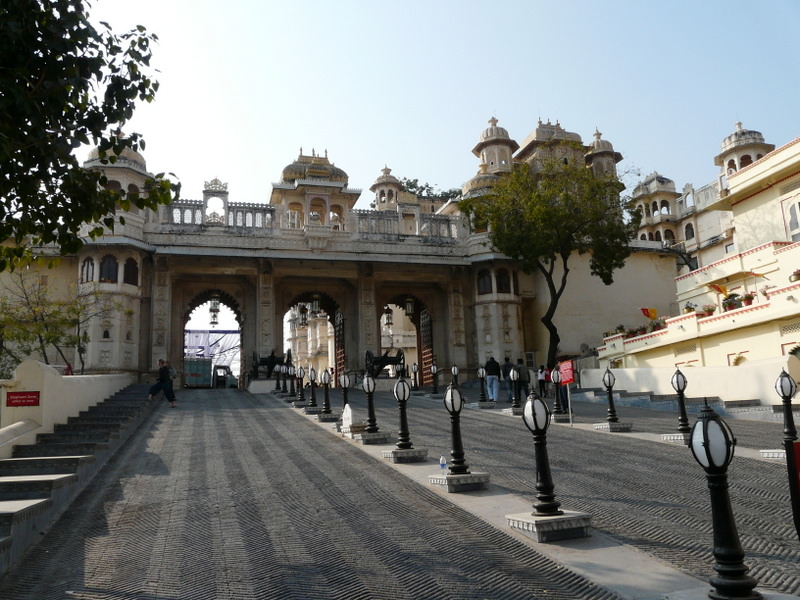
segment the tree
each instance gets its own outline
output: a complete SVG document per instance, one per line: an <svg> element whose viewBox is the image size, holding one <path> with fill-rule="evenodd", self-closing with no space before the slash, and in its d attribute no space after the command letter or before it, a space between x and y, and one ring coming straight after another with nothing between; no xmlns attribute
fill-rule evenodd
<svg viewBox="0 0 800 600"><path fill-rule="evenodd" d="M415 194L420 198L432 199L433 198L445 201L460 196L460 190L457 188L453 188L443 191L437 189L429 183L419 183L418 179L401 178L400 181L407 191Z"/></svg>
<svg viewBox="0 0 800 600"><path fill-rule="evenodd" d="M4 0L0 5L0 204L0 271L14 267L22 256L38 245L57 244L62 254L73 253L83 245L79 232L83 224L91 224L90 237L95 238L114 225L113 213L117 207L127 210L132 203L141 208L154 208L177 197L180 188L160 174L149 181L144 196L133 196L122 190L107 190L104 175L83 168L74 153L78 148L91 144L98 147L101 159L113 163L124 149L144 149L144 142L138 134L125 136L121 132L139 102L151 102L158 88L150 69L151 45L158 39L141 27L116 36L105 23L96 27L89 21L84 0Z"/></svg>
<svg viewBox="0 0 800 600"><path fill-rule="evenodd" d="M89 341L88 326L93 319L109 319L117 308L109 298L98 291L95 284L83 284L69 289L66 294L55 297L49 293L45 277L48 270L39 267L43 261L25 260L13 273L5 273L0 288L0 365L5 369L0 372L0 377L10 377L10 371L25 358L37 356L46 364L50 364L54 352L65 364L71 363L66 353L67 349L76 349L83 373L85 348Z"/></svg>
<svg viewBox="0 0 800 600"><path fill-rule="evenodd" d="M499 251L518 263L523 273L541 273L549 292L549 305L540 320L549 333L548 364L555 364L560 338L553 320L568 280L570 258L576 253L591 253L590 271L607 285L613 284L613 271L623 266L631 251L629 243L634 236L640 220L639 213L629 213L620 198L622 185L615 176L595 175L591 169L573 162L569 164L553 159L537 165L534 170L527 164L516 164L511 173L496 182L485 196L461 199L460 206L476 229L488 229L490 243Z"/></svg>

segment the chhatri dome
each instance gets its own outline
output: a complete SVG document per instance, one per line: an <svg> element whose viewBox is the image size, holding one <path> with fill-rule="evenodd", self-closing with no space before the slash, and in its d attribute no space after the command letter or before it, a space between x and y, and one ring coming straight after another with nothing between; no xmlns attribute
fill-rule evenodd
<svg viewBox="0 0 800 600"><path fill-rule="evenodd" d="M324 156L318 156L312 148L312 155L304 155L301 147L299 156L295 161L284 168L282 172L281 179L281 183L295 183L296 180L325 180L347 184L348 182L348 176L345 171L337 167L328 160L327 149Z"/></svg>

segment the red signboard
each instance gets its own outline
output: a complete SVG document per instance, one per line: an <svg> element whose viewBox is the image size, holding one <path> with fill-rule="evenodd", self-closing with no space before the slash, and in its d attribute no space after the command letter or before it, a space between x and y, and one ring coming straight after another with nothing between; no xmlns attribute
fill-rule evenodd
<svg viewBox="0 0 800 600"><path fill-rule="evenodd" d="M561 375L561 384L569 384L574 382L574 370L573 361L570 360L559 363L559 371Z"/></svg>
<svg viewBox="0 0 800 600"><path fill-rule="evenodd" d="M32 406L40 406L40 391L25 391L13 392L9 391L6 395L7 399L6 405L9 407Z"/></svg>

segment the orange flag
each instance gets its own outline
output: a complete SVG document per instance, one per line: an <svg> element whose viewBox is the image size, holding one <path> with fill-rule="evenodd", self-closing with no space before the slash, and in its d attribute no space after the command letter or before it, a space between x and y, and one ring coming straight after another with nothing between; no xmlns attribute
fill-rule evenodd
<svg viewBox="0 0 800 600"><path fill-rule="evenodd" d="M656 309L652 308L642 308L640 309L644 316L651 320L655 320L657 317L657 313Z"/></svg>
<svg viewBox="0 0 800 600"><path fill-rule="evenodd" d="M727 297L729 294L727 288L721 285L717 284L709 284L708 288L709 287L713 290L722 295Z"/></svg>

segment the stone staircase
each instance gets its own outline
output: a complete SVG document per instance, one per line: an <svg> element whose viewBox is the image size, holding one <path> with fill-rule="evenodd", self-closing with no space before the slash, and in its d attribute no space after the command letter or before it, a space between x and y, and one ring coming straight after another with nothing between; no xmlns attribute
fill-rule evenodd
<svg viewBox="0 0 800 600"><path fill-rule="evenodd" d="M143 383L127 387L104 401L55 426L53 433L38 434L35 444L15 445L11 459L0 459L0 576L20 560L63 513L103 466L143 421L155 404L147 400L148 386Z"/></svg>

